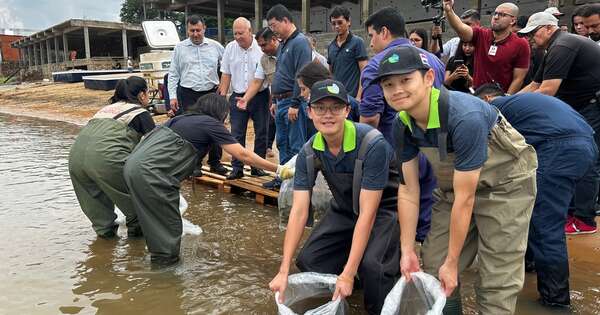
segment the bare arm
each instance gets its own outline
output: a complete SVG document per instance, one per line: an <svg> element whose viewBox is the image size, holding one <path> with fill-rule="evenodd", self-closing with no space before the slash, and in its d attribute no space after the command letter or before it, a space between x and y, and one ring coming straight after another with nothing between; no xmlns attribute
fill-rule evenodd
<svg viewBox="0 0 600 315"><path fill-rule="evenodd" d="M377 128L379 124L381 114L377 114L375 115L370 117L360 116L360 122L363 123L370 125L375 128Z"/></svg>
<svg viewBox="0 0 600 315"><path fill-rule="evenodd" d="M222 145L221 146L225 151L237 159L242 161L243 163L263 169L269 170L274 172L277 171L277 165L262 158L253 152L245 148L238 143Z"/></svg>
<svg viewBox="0 0 600 315"><path fill-rule="evenodd" d="M250 102L253 98L259 91L264 81L264 79L256 79L256 78L250 82L249 86L246 92L242 98L246 103Z"/></svg>
<svg viewBox="0 0 600 315"><path fill-rule="evenodd" d="M444 0L444 11L446 15L448 21L451 26L456 32L457 34L463 42L471 42L473 37L473 31L471 27L463 23L459 16L457 16L453 9L454 0Z"/></svg>
<svg viewBox="0 0 600 315"><path fill-rule="evenodd" d="M221 77L221 81L218 89L218 93L223 96L227 95L228 90L229 90L231 79L231 74L227 74L223 73Z"/></svg>
<svg viewBox="0 0 600 315"><path fill-rule="evenodd" d="M515 68L513 71L513 79L508 89L507 93L513 95L511 94L516 94L521 88L525 78L528 72L528 68Z"/></svg>
<svg viewBox="0 0 600 315"><path fill-rule="evenodd" d="M364 59L366 60L362 60L358 61L359 71L361 73L366 65L368 64L368 59ZM359 86L356 98L359 102L361 100L362 92L362 83L360 79L359 80Z"/></svg>
<svg viewBox="0 0 600 315"><path fill-rule="evenodd" d="M401 245L403 253L407 253L414 252L414 248L420 203L419 166L418 156L411 160L403 163L402 167L402 171L405 183L404 185L399 185L398 194L398 213L401 235Z"/></svg>
<svg viewBox="0 0 600 315"><path fill-rule="evenodd" d="M551 96L555 96L562 82L562 79L552 79L548 80L544 80L535 92L537 92Z"/></svg>
<svg viewBox="0 0 600 315"><path fill-rule="evenodd" d="M517 93L534 92L540 87L540 83L533 81L530 84L525 87L520 91Z"/></svg>

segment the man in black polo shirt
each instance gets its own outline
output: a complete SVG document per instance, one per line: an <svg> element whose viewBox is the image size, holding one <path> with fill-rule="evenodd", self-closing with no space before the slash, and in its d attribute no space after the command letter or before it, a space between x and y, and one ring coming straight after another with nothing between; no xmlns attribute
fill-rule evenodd
<svg viewBox="0 0 600 315"><path fill-rule="evenodd" d="M368 56L365 45L362 38L353 35L350 29L351 23L350 16L350 12L346 7L338 6L331 11L330 20L333 30L337 32L336 38L332 41L328 47L327 62L335 80L342 82L351 96L360 99L361 89L359 80L361 71L366 65L368 61Z"/></svg>
<svg viewBox="0 0 600 315"><path fill-rule="evenodd" d="M598 146L600 142L600 109L598 102L598 93L600 93L600 46L591 40L577 35L559 31L557 19L549 13L541 12L532 15L529 19L526 27L518 32L527 35L535 41L536 46L547 51L532 83L531 83L520 92L537 92L556 97L570 105L581 114L595 131L595 141ZM592 233L596 232L595 213L595 203L598 193L600 174L599 176L598 162L596 168L589 172L577 185L573 203L574 209L574 216L568 220L564 230L568 234Z"/></svg>

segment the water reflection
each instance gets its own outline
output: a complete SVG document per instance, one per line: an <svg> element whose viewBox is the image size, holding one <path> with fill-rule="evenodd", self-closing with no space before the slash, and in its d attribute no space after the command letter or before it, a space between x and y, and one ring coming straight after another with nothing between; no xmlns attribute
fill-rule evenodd
<svg viewBox="0 0 600 315"><path fill-rule="evenodd" d="M67 164L68 150L80 128L69 124L9 116L0 114L0 254L0 314L274 314L276 310L272 295L266 286L279 267L283 234L278 229L277 208L258 206L250 199L219 192L197 184L194 194L189 185L184 184L182 191L190 205L185 215L188 220L202 227L205 232L198 236L184 236L182 244L182 263L172 268L161 271L151 271L144 239L127 239L126 231L119 231L119 238L112 240L97 239L90 223L80 210L68 177ZM600 243L590 247L587 235L568 241L571 255L571 281L573 314L598 314L600 310ZM535 277L527 274L526 287L519 299L517 314L554 314L536 304ZM463 279L467 314L474 314L474 295L468 280L474 277L468 273ZM356 294L350 301L353 314L361 314L361 296Z"/></svg>

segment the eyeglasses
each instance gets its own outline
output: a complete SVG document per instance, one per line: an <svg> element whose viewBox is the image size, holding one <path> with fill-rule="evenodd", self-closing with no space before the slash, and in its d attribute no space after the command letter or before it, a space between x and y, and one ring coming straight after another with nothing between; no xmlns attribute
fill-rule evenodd
<svg viewBox="0 0 600 315"><path fill-rule="evenodd" d="M496 12L493 12L492 16L497 16L502 18L505 17L514 17L514 15L507 13L495 11Z"/></svg>
<svg viewBox="0 0 600 315"><path fill-rule="evenodd" d="M534 37L537 32L542 28L543 28L543 26L539 26L527 34L528 38L530 38Z"/></svg>
<svg viewBox="0 0 600 315"><path fill-rule="evenodd" d="M327 110L328 111L333 115L338 115L343 112L347 105L342 103L338 103L330 106L321 105L315 104L310 105L311 111L318 116L322 116L326 114Z"/></svg>

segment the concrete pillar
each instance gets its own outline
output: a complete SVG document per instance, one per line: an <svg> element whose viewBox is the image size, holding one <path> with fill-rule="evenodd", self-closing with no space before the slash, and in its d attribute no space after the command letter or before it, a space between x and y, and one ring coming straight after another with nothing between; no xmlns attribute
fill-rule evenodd
<svg viewBox="0 0 600 315"><path fill-rule="evenodd" d="M43 65L45 62L44 63L45 55L43 41L40 41L39 44L40 49L39 53L40 61L40 65Z"/></svg>
<svg viewBox="0 0 600 315"><path fill-rule="evenodd" d="M307 34L310 33L310 0L302 0L302 10L301 14L302 26L302 31Z"/></svg>
<svg viewBox="0 0 600 315"><path fill-rule="evenodd" d="M65 62L69 61L68 55L69 53L68 42L67 33L63 33L62 35L63 45L63 62Z"/></svg>
<svg viewBox="0 0 600 315"><path fill-rule="evenodd" d="M58 63L59 61L59 47L58 36L55 36L54 39L54 63Z"/></svg>
<svg viewBox="0 0 600 315"><path fill-rule="evenodd" d="M32 46L28 45L27 47L28 57L28 67L31 67L33 64L33 57L34 59L33 53Z"/></svg>
<svg viewBox="0 0 600 315"><path fill-rule="evenodd" d="M91 57L90 43L89 32L89 28L86 26L85 25L83 29L84 35L85 53L85 55L86 59L90 59Z"/></svg>
<svg viewBox="0 0 600 315"><path fill-rule="evenodd" d="M46 47L46 62L48 65L52 63L51 58L51 52L50 39L46 39L45 41Z"/></svg>
<svg viewBox="0 0 600 315"><path fill-rule="evenodd" d="M122 36L123 54L123 58L126 60L128 56L128 46L127 33L125 29L123 29L122 32Z"/></svg>
<svg viewBox="0 0 600 315"><path fill-rule="evenodd" d="M189 13L189 6L186 4L184 8L184 28L185 36L187 36L187 21Z"/></svg>
<svg viewBox="0 0 600 315"><path fill-rule="evenodd" d="M255 0L255 31L259 31L263 26L263 22L262 24L263 18L263 0Z"/></svg>
<svg viewBox="0 0 600 315"><path fill-rule="evenodd" d="M361 18L360 25L364 25L364 24L370 15L371 14L370 9L370 4L371 0L362 0L361 3Z"/></svg>
<svg viewBox="0 0 600 315"><path fill-rule="evenodd" d="M218 30L218 34L217 39L220 43L224 45L225 43L224 22L224 4L223 0L217 0L217 14Z"/></svg>

